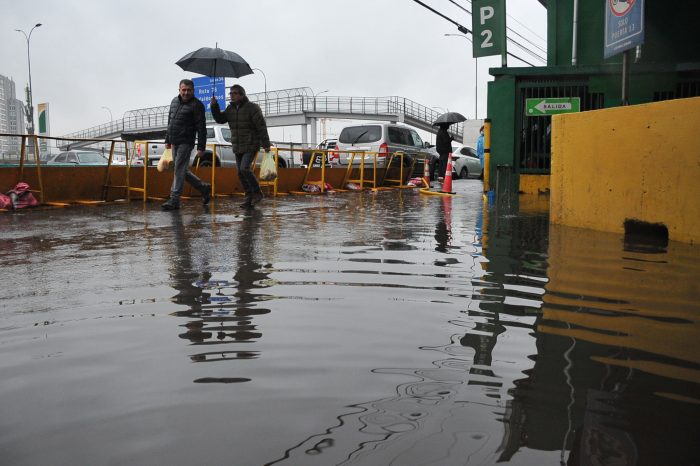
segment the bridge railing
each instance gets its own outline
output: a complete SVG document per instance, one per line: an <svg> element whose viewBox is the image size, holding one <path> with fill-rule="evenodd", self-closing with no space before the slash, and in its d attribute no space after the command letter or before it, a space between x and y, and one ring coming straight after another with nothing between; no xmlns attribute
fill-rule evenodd
<svg viewBox="0 0 700 466"><path fill-rule="evenodd" d="M248 94L249 99L259 105L267 117L295 114L305 112L359 115L402 115L418 121L429 127L441 113L431 108L400 96L376 97L327 96L289 95L276 94L272 99L269 92L265 100L265 93ZM65 138L94 138L117 134L121 132L154 128L165 128L167 124L169 105L126 111L124 118L66 135ZM451 127L453 133L461 136L463 131L462 124ZM208 121L213 121L211 114L207 113Z"/></svg>

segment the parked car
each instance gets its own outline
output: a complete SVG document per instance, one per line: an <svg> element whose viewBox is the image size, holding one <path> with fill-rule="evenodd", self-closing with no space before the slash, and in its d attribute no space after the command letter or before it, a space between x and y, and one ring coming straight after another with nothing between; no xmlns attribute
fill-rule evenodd
<svg viewBox="0 0 700 466"><path fill-rule="evenodd" d="M422 175L424 161L434 157L434 153L429 150L429 144L424 143L416 131L408 126L395 123L374 123L370 124L344 127L340 134L336 148L340 151L339 158L340 165L347 166L350 162L352 152L375 152L379 154L377 160L379 166L385 166L388 154L398 152L402 152L408 155L404 159L404 164L409 165L415 158L414 174ZM374 159L372 155L364 155L365 164L372 164ZM353 165L360 165L360 157L355 156Z"/></svg>
<svg viewBox="0 0 700 466"><path fill-rule="evenodd" d="M100 152L87 150L72 150L60 153L47 161L47 165L79 166L94 166L107 165L109 159Z"/></svg>
<svg viewBox="0 0 700 466"><path fill-rule="evenodd" d="M459 146L453 153L453 176L456 178L466 179L467 178L482 178L483 172L479 158L474 148L467 146Z"/></svg>
<svg viewBox="0 0 700 466"><path fill-rule="evenodd" d="M337 147L338 139L334 138L324 139L317 147L318 149L327 150L328 152L327 157L327 161L331 166L335 165L339 165L339 155L337 151Z"/></svg>
<svg viewBox="0 0 700 466"><path fill-rule="evenodd" d="M316 145L315 149L325 151L326 151L326 166L329 167L334 165L338 166L338 153L336 149L337 143L337 139L327 139ZM301 157L301 167L307 167L314 151L313 149L307 149L302 152ZM316 158L313 166L320 167L320 158Z"/></svg>
<svg viewBox="0 0 700 466"><path fill-rule="evenodd" d="M207 147L203 156L198 157L196 148L191 152L190 161L191 166L208 167L215 163L217 167L236 167L235 155L231 149L231 132L228 125L209 125L207 128ZM165 148L164 140L158 141L149 141L148 150L148 165L156 167ZM278 166L282 168L293 166L291 153L286 151L279 151ZM210 145L210 144L216 144L216 157ZM139 158L135 158L134 166L139 164ZM143 155L140 159L140 164L143 165Z"/></svg>

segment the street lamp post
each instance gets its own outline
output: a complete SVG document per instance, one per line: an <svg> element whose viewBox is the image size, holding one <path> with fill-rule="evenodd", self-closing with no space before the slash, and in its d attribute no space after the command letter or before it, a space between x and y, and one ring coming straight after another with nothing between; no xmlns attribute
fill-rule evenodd
<svg viewBox="0 0 700 466"><path fill-rule="evenodd" d="M106 106L102 106L101 108L105 109L109 112L110 118L110 123L113 122L113 118L111 109L110 108Z"/></svg>
<svg viewBox="0 0 700 466"><path fill-rule="evenodd" d="M475 63L475 119L479 118L478 117L478 58L474 57ZM458 34L444 34L444 36L448 36L461 37L467 39L471 44L473 40L464 35Z"/></svg>
<svg viewBox="0 0 700 466"><path fill-rule="evenodd" d="M24 30L17 29L14 31L21 32L25 36L27 47L28 71L29 86L29 90L27 102L27 107L26 111L28 120L27 129L29 134L34 134L33 107L33 100L32 85L31 72L30 49L30 41L33 30L43 24L37 23L30 31L29 35Z"/></svg>
<svg viewBox="0 0 700 466"><path fill-rule="evenodd" d="M323 94L329 92L329 90L324 90L313 94L313 110L315 113L316 109L316 99L318 95ZM314 143L316 138L315 129L315 122L313 126L312 125L313 131L313 141ZM316 119L314 116L314 123Z"/></svg>
<svg viewBox="0 0 700 466"><path fill-rule="evenodd" d="M264 80L264 88L265 98L264 105L265 111L264 113L267 118L268 111L268 107L267 102L268 102L267 87L267 82L265 73L260 69L258 68L252 68L252 70L256 70L260 72L263 76Z"/></svg>
<svg viewBox="0 0 700 466"><path fill-rule="evenodd" d="M316 110L316 99L318 95L323 94L329 92L329 90L325 90L317 93L314 93L313 98L313 108L315 112Z"/></svg>

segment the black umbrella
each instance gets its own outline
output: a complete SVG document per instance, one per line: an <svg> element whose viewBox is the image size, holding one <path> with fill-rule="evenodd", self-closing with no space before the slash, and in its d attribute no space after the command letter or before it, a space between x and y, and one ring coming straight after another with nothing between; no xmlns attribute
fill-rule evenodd
<svg viewBox="0 0 700 466"><path fill-rule="evenodd" d="M239 55L233 52L218 48L203 47L186 55L175 63L184 70L212 77L232 77L237 78L254 73L247 62Z"/></svg>
<svg viewBox="0 0 700 466"><path fill-rule="evenodd" d="M437 118L433 124L433 126L437 126L443 124L452 125L450 124L458 123L466 121L467 118L461 114L456 112L448 112L441 115Z"/></svg>

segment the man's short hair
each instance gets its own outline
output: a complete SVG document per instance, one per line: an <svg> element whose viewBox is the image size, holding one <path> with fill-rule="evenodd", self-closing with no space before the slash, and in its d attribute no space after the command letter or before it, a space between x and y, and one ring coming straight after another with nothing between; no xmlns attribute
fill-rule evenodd
<svg viewBox="0 0 700 466"><path fill-rule="evenodd" d="M247 95L246 94L245 89L240 85L238 84L234 84L236 85L231 86L231 90L235 89L236 90L237 90L242 97Z"/></svg>
<svg viewBox="0 0 700 466"><path fill-rule="evenodd" d="M179 84L179 86L182 86L183 84L187 87L189 87L194 88L194 84L192 80L188 79L182 79Z"/></svg>

